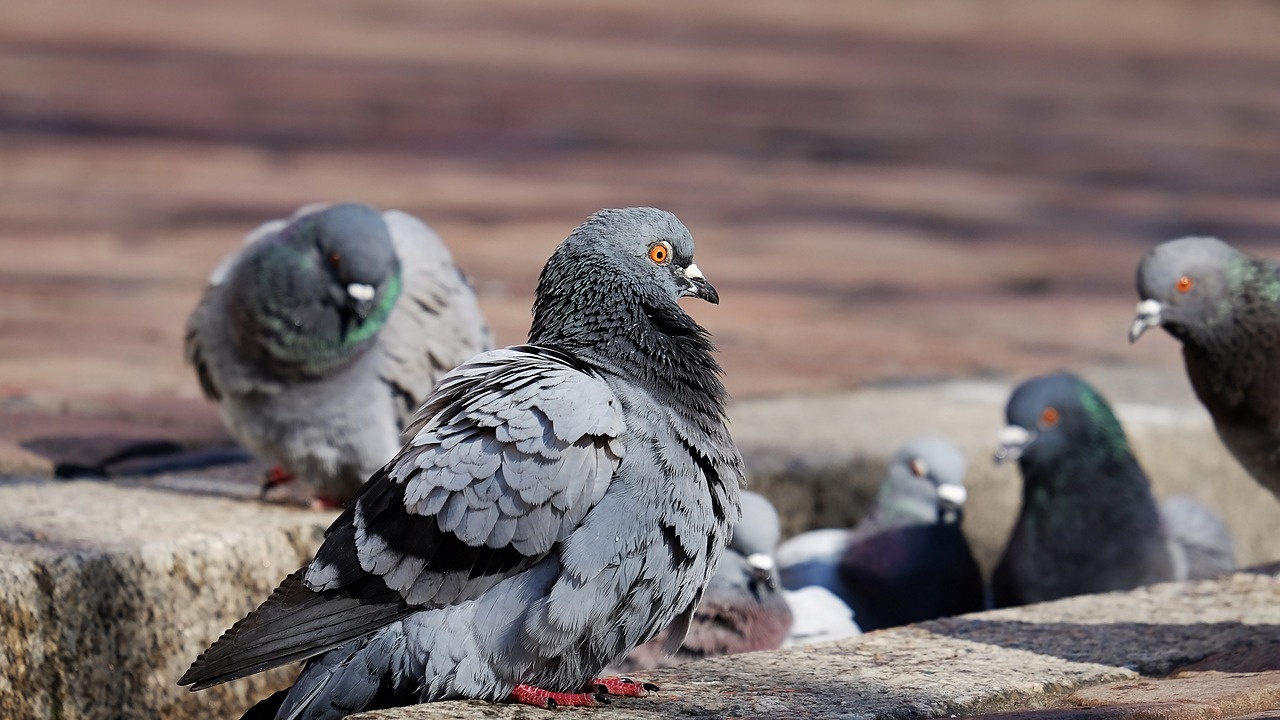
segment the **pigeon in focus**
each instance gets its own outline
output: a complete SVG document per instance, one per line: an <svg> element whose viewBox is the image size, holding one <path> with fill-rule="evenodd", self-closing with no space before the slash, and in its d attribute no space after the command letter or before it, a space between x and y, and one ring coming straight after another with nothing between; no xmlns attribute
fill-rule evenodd
<svg viewBox="0 0 1280 720"><path fill-rule="evenodd" d="M380 212L359 203L305 207L291 218L269 222L251 232L242 248L222 262L188 321L185 350L206 395L218 403L223 422L233 437L257 455L277 464L274 483L300 476L314 485L320 504L337 507L351 497L364 481L395 455L401 445L400 433L441 375L465 360L492 347L492 336L478 308L475 294L439 237L418 219L399 211Z"/></svg>
<svg viewBox="0 0 1280 720"><path fill-rule="evenodd" d="M783 543L777 553L782 583L789 591L815 585L827 588L853 609L853 619L863 632L984 609L985 595L981 575L960 525L967 494L964 484L965 458L953 444L940 438L925 436L908 443L894 456L868 515L852 530L820 530L802 534Z"/></svg>
<svg viewBox="0 0 1280 720"><path fill-rule="evenodd" d="M539 277L529 344L485 352L444 375L407 430L408 445L362 487L329 529L317 555L199 657L179 682L200 689L296 660L308 661L293 687L261 702L246 716L326 720L365 710L455 698L508 700L541 706L600 704L607 694L644 695L646 685L596 675L668 626L669 651L677 649L738 517L743 464L725 423L726 394L708 334L677 302L684 296L718 303L718 294L694 263L694 241L672 213L650 208L597 211L555 250Z"/></svg>
<svg viewBox="0 0 1280 720"><path fill-rule="evenodd" d="M1241 465L1264 487L1280 499L1280 376L1274 371L1280 361L1280 266L1273 262L1249 257L1216 238L1190 237L1161 243L1147 252L1137 267L1137 290L1141 299L1128 338L1135 343L1148 328L1160 326L1182 343L1186 370L1195 393L1211 415L1219 437Z"/></svg>
<svg viewBox="0 0 1280 720"><path fill-rule="evenodd" d="M645 644L635 648L617 668L620 673L670 666L702 658L778 648L788 639L793 615L778 583L773 553L780 537L780 523L775 509L767 499L756 493L744 491L741 495L741 518L691 620L683 643L673 655L665 649L667 631Z"/></svg>
<svg viewBox="0 0 1280 720"><path fill-rule="evenodd" d="M1188 499L1174 499L1158 510L1147 477L1132 454L1123 430L1107 402L1096 390L1072 373L1057 373L1030 379L1014 390L1006 409L1008 425L1002 432L996 460L1018 460L1023 476L1023 497L1021 511L992 579L996 607L1021 605L1075 595L1129 589L1163 581L1210 578L1234 569L1234 554L1225 525L1205 507Z"/></svg>

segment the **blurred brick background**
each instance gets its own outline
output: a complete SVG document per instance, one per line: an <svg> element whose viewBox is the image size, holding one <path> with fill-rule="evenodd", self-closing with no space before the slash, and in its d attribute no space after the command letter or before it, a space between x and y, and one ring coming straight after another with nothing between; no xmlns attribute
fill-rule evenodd
<svg viewBox="0 0 1280 720"><path fill-rule="evenodd" d="M1175 344L1160 333L1128 347L1135 261L1154 242L1185 233L1213 233L1254 252L1280 252L1280 4L1258 0L1032 1L921 3L828 0L611 3L582 0L468 2L290 0L195 3L154 0L19 2L0 2L0 437L12 439L77 426L92 433L142 421L178 435L216 435L218 423L181 358L182 325L212 267L253 225L311 201L354 199L417 213L440 231L474 281L502 345L523 340L536 274L556 243L587 214L602 206L653 204L680 214L698 241L698 263L722 293L723 305L689 307L717 338L731 391L740 396L844 389L868 382L969 375L1019 376L1061 367L1131 365L1181 373Z"/></svg>

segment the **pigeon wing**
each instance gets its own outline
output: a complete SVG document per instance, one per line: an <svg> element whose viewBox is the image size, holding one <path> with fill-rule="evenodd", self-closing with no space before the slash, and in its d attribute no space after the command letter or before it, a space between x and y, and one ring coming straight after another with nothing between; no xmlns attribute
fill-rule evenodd
<svg viewBox="0 0 1280 720"><path fill-rule="evenodd" d="M249 378L226 378L225 373L235 373L236 363L228 357L220 356L230 352L229 341L226 336L227 312L223 298L227 279L255 244L276 234L288 224L287 220L277 219L262 224L247 235L241 249L226 256L212 272L207 286L199 302L188 319L184 341L184 357L195 370L203 392L210 400L220 401L223 393L220 383L253 383ZM215 364L222 372L214 370Z"/></svg>
<svg viewBox="0 0 1280 720"><path fill-rule="evenodd" d="M536 563L573 531L605 492L622 458L625 425L620 404L606 384L560 353L543 348L525 346L486 352L445 376L412 425L413 438L400 454L368 481L331 527L313 563L289 578L264 604L229 630L201 656L179 682L202 688L320 653L420 609L441 607L475 598L502 580Z"/></svg>
<svg viewBox="0 0 1280 720"><path fill-rule="evenodd" d="M444 373L493 346L492 334L480 311L474 291L466 277L454 264L450 252L435 232L415 217L399 211L387 211L383 216L401 265L401 296L380 335L379 345L382 356L379 376L391 389L396 401L401 425L406 424L430 393L434 384Z"/></svg>

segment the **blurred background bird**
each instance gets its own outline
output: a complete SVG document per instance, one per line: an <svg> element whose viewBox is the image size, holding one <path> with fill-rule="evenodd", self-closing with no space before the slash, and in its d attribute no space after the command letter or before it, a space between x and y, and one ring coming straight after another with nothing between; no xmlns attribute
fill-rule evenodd
<svg viewBox="0 0 1280 720"><path fill-rule="evenodd" d="M441 374L493 344L469 282L455 266L443 242L420 220L399 211L379 212L365 205L345 203L304 208L291 218L269 222L250 233L243 248L229 255L214 272L203 296L187 323L186 352L206 395L218 404L226 428L245 448L278 465L268 483L280 483L298 475L313 486L318 502L337 508L401 448L400 432Z"/></svg>

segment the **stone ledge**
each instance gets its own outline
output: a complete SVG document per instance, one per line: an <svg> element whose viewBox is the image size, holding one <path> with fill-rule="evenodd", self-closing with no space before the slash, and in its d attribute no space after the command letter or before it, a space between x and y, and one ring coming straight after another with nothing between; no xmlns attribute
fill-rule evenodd
<svg viewBox="0 0 1280 720"><path fill-rule="evenodd" d="M288 684L294 671L290 668L196 694L174 686L175 681L207 643L263 599L285 574L310 557L333 514L306 512L257 504L83 481L63 482L36 481L0 483L0 625L4 640L0 653L0 717L97 718L140 717L197 718L227 716L248 706L252 700Z"/></svg>
<svg viewBox="0 0 1280 720"><path fill-rule="evenodd" d="M244 465L135 481L140 487L85 481L0 481L0 717L230 717L289 681L291 670L282 670L193 694L172 684L198 652L267 595L283 576L309 558L333 515L243 501L257 494L256 467ZM842 395L779 398L738 403L731 408L734 433L747 456L753 485L777 502L792 528L853 523L898 445L928 431L953 438L970 459L971 506L965 527L978 554L989 562L999 550L1019 499L1017 470L988 462L1008 387L985 383L955 382L916 387L874 388ZM1034 613L1014 623L990 624L994 614L903 630L901 635L871 634L858 645L835 646L814 656L827 663L844 662L867 692L892 699L903 712L940 712L961 698L976 698L972 710L1035 705L1087 684L1132 677L1125 664L1088 658L1059 668L1036 655L988 656L993 643L1048 643ZM1278 557L1274 529L1280 526L1280 504L1245 476L1221 448L1195 400L1165 408L1120 401L1118 409L1162 496L1189 491L1221 510L1240 539L1241 558L1250 562ZM724 692L716 713L786 705L787 697L809 697L805 702L865 702L847 683L798 663L817 649L726 660L714 682L678 669L662 676L669 687L659 698L701 698L710 687ZM1013 671L1000 694L983 694L972 681L963 693L934 694L921 674L918 685L893 684L933 661L945 675L954 655L998 663L969 676L996 683ZM1143 672L1158 675L1219 649L1203 643L1165 666L1145 665ZM612 712L674 713L681 705L647 705L620 701ZM486 713L541 712L480 704ZM778 685L791 686L789 694L768 694ZM760 684L779 672L785 683ZM1009 636L997 642L996 629Z"/></svg>
<svg viewBox="0 0 1280 720"><path fill-rule="evenodd" d="M647 699L616 699L608 709L557 709L554 714L533 708L470 701L437 703L355 715L352 720L416 720L428 718L524 719L594 715L619 720L724 717L884 720L931 717L1061 706L1073 692L1112 681L1142 682L1143 677L1165 675L1176 668L1215 654L1280 640L1280 580L1265 574L1241 573L1216 581L1162 584L1130 592L1078 597L1022 608L993 611L876 632L839 642L715 659L642 674L663 689ZM1246 713L1260 708L1243 702L1237 706Z"/></svg>

